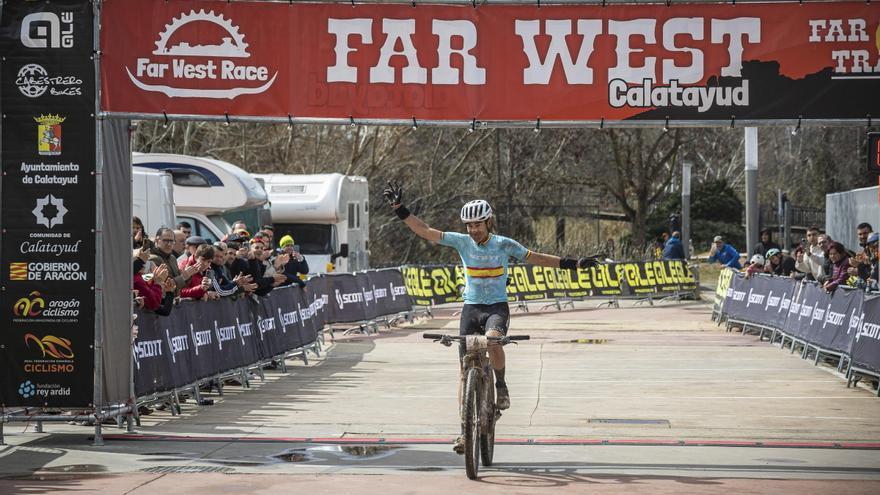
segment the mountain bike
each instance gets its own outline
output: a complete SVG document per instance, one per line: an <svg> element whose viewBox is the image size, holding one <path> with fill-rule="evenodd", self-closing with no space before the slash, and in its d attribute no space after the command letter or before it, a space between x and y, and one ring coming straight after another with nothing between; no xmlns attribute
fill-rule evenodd
<svg viewBox="0 0 880 495"><path fill-rule="evenodd" d="M460 414L465 448L464 456L467 478L476 480L480 462L487 467L492 466L495 440L495 425L502 412L495 407L494 372L490 364L487 352L489 341L496 341L502 346L517 340L529 340L529 335L523 335L495 337L475 334L466 336L426 333L422 336L450 347L453 341L458 341L465 346L463 365Z"/></svg>

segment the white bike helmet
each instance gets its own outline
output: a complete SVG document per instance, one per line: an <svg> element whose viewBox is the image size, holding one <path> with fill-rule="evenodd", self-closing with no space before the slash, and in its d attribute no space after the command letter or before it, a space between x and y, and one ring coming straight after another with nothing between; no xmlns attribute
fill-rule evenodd
<svg viewBox="0 0 880 495"><path fill-rule="evenodd" d="M751 263L756 263L760 265L764 265L765 264L765 260L763 256L759 254L755 254L751 259Z"/></svg>
<svg viewBox="0 0 880 495"><path fill-rule="evenodd" d="M467 203L462 207L460 215L461 221L465 223L485 221L492 217L492 209L487 201L481 199L479 200L474 200Z"/></svg>

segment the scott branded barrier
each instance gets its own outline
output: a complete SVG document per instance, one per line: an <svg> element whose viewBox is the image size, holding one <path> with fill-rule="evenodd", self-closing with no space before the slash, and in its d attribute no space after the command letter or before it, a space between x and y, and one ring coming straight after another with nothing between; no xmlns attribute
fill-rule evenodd
<svg viewBox="0 0 880 495"><path fill-rule="evenodd" d="M508 265L508 301L525 301L569 297L612 296L634 296L654 294L665 294L680 291L692 291L696 289L696 281L686 262L679 260L665 261L605 263L589 269L570 270L529 265ZM406 289L416 305L430 305L461 301L461 293L465 283L464 274L461 266L406 266L402 267Z"/></svg>
<svg viewBox="0 0 880 495"><path fill-rule="evenodd" d="M135 390L138 397L179 388L203 379L257 363L312 344L325 325L330 323L363 321L411 310L411 301L405 290L401 273L396 268L348 274L322 275L309 280L305 290L295 286L275 289L265 297L242 297L212 301L183 301L166 317L143 311L137 312L138 336L134 343Z"/></svg>
<svg viewBox="0 0 880 495"><path fill-rule="evenodd" d="M730 271L719 276L719 283L725 278L730 278L720 313L731 322L739 322L775 329L794 341L802 342L806 347L815 348L817 353L828 353L850 357L853 367L880 373L880 297L867 295L863 290L840 288L830 293L814 282L796 281L790 278L756 275L746 279L743 274Z"/></svg>

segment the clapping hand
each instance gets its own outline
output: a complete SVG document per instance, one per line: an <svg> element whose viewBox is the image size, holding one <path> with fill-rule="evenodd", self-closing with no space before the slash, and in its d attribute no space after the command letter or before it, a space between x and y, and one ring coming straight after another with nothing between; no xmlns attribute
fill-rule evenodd
<svg viewBox="0 0 880 495"><path fill-rule="evenodd" d="M162 264L153 268L152 272L153 274L152 282L161 285L163 285L166 280L168 276L168 265Z"/></svg>

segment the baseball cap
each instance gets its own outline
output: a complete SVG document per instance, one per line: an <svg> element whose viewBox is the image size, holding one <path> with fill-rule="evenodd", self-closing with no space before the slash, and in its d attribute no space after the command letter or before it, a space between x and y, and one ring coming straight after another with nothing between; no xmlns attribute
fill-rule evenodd
<svg viewBox="0 0 880 495"><path fill-rule="evenodd" d="M880 238L880 233L877 232L873 232L869 237L867 241L868 244L872 244L877 243Z"/></svg>
<svg viewBox="0 0 880 495"><path fill-rule="evenodd" d="M723 242L724 240L724 238L722 236L718 235L714 237L713 242Z"/></svg>
<svg viewBox="0 0 880 495"><path fill-rule="evenodd" d="M190 236L185 240L185 244L189 246L199 246L205 244L206 244L206 242L202 237L198 236Z"/></svg>

